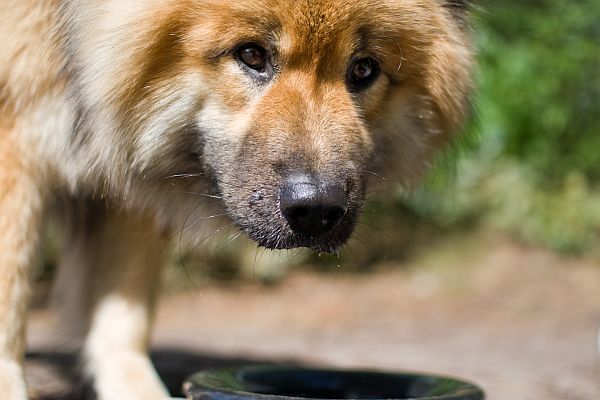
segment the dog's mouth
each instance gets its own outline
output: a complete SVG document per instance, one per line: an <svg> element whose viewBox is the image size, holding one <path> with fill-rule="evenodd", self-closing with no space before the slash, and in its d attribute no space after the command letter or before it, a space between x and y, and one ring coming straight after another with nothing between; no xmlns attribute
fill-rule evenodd
<svg viewBox="0 0 600 400"><path fill-rule="evenodd" d="M358 190L351 185L329 181L317 180L309 175L298 174L285 179L276 189L263 187L247 193L243 202L226 201L230 215L236 224L253 240L260 246L271 249L289 249L305 247L317 252L335 253L342 247L352 234L362 203L362 189Z"/></svg>
<svg viewBox="0 0 600 400"><path fill-rule="evenodd" d="M355 224L355 219L350 213L346 213L343 218L330 228L321 232L309 233L295 231L289 224L281 223L275 218L261 226L246 226L240 224L241 228L260 246L271 249L291 249L304 247L320 253L335 253L344 245L351 235ZM321 230L323 225L327 225L327 223L315 223Z"/></svg>

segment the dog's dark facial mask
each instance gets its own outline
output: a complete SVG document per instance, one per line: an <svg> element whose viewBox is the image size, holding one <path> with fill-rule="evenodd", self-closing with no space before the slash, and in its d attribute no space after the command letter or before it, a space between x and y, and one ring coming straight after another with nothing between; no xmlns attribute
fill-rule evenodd
<svg viewBox="0 0 600 400"><path fill-rule="evenodd" d="M205 158L214 174L230 216L253 240L265 247L280 248L308 247L317 251L334 252L349 238L359 213L365 190L365 169L371 155L371 143L343 81L338 84L317 84L311 81L310 76L299 72L283 73L266 89L267 93L257 101L237 142L207 141Z"/></svg>

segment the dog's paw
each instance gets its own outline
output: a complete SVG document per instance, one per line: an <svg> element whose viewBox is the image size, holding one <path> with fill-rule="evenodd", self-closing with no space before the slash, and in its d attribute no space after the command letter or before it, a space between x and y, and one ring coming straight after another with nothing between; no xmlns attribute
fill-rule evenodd
<svg viewBox="0 0 600 400"><path fill-rule="evenodd" d="M165 400L170 398L169 394L159 378L150 361L146 355L132 352L125 352L121 354L111 354L91 365L91 372L94 378L94 386L99 400Z"/></svg>
<svg viewBox="0 0 600 400"><path fill-rule="evenodd" d="M28 398L24 380L22 367L17 362L0 358L0 398L7 400L25 400Z"/></svg>

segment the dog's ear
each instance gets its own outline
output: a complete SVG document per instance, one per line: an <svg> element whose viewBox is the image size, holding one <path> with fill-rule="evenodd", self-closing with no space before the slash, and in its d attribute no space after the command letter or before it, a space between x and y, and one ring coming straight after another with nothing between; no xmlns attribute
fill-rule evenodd
<svg viewBox="0 0 600 400"><path fill-rule="evenodd" d="M469 8L470 2L469 0L445 0L446 6L448 7L462 9L466 10Z"/></svg>
<svg viewBox="0 0 600 400"><path fill-rule="evenodd" d="M471 0L443 0L444 7L448 8L451 14L460 20L464 21L468 11L471 7Z"/></svg>

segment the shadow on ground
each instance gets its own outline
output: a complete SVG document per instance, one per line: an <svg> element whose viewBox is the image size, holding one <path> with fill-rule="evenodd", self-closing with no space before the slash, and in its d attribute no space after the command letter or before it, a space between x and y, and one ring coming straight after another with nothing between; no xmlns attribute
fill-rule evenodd
<svg viewBox="0 0 600 400"><path fill-rule="evenodd" d="M77 352L31 352L26 355L26 373L33 400L93 400L95 397L89 381L84 378L81 371ZM216 368L237 367L252 364L261 364L272 363L272 361L264 359L233 358L221 357L174 349L159 349L151 353L152 359L163 381L173 396L181 396L181 386L185 378L197 371Z"/></svg>

